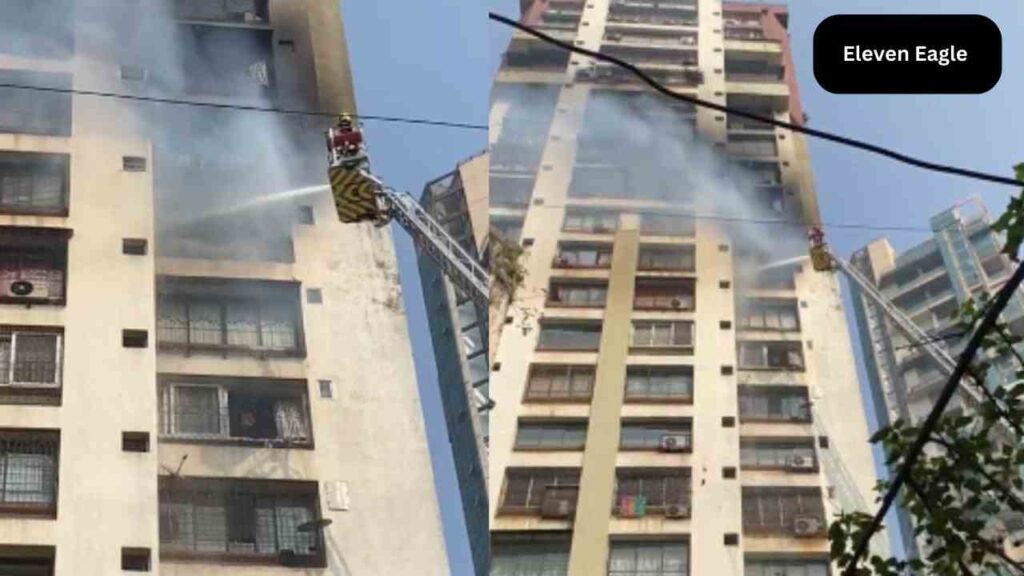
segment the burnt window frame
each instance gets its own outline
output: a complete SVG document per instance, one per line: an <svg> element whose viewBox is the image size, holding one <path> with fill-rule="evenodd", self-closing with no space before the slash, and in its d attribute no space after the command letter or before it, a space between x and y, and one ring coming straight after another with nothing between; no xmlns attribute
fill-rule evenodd
<svg viewBox="0 0 1024 576"><path fill-rule="evenodd" d="M225 378L161 375L159 381L158 409L159 413L159 441L171 443L220 444L226 445L253 446L277 449L315 449L310 395L305 381L267 378ZM298 403L304 429L305 437L293 438L282 436L281 430L276 430L276 436L270 437L236 435L237 427L242 416L238 411L236 400L247 395L257 397L264 394L271 410L275 400L290 400ZM178 422L179 414L177 395L179 389L197 389L215 392L217 402L216 413L217 431L212 433L179 431ZM272 417L276 429L276 413Z"/></svg>

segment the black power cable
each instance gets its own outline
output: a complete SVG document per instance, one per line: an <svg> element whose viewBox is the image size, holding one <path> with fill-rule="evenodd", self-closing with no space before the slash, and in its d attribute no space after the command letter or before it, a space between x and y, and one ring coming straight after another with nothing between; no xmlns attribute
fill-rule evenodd
<svg viewBox="0 0 1024 576"><path fill-rule="evenodd" d="M616 65L631 72L656 91L669 97L692 104L771 125L877 154L904 163L928 170L971 178L994 183L1020 187L1022 183L1015 179L922 160L873 144L827 132L762 116L683 94L673 91L633 65L616 57L570 44L552 37L531 27L508 18L491 12L490 19L522 31L543 41L566 50Z"/></svg>
<svg viewBox="0 0 1024 576"><path fill-rule="evenodd" d="M240 104L208 102L151 96L136 95L103 91L24 85L12 83L0 83L0 88L3 88L106 98L140 102L209 108L214 109L270 113L295 116L336 118L341 115L348 114L354 118L363 120L475 130L488 130L488 125L428 119L392 116L347 113L341 112L325 112L313 110L279 108Z"/></svg>

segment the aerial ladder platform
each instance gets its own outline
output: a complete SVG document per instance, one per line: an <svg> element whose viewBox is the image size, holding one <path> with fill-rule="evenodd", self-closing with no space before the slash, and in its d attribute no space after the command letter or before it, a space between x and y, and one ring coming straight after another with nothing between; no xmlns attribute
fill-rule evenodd
<svg viewBox="0 0 1024 576"><path fill-rule="evenodd" d="M475 302L480 309L487 310L489 306L489 273L469 252L447 233L416 200L409 195L387 186L370 172L362 132L349 116L342 116L338 124L327 131L327 142L329 165L328 173L330 185L340 220L345 223L371 222L380 227L395 221L406 230L417 247L433 259L457 289Z"/></svg>

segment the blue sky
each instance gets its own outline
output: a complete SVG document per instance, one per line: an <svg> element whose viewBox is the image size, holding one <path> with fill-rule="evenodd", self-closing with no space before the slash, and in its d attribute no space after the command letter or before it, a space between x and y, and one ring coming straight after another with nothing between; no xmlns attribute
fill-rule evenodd
<svg viewBox="0 0 1024 576"><path fill-rule="evenodd" d="M1024 159L1019 95L1024 94L1024 72L1022 68L1024 4L1015 2L948 0L791 0L790 32L800 88L811 126L879 144L930 160L1009 175L1011 166ZM486 4L465 0L418 2L348 0L343 7L359 108L363 113L424 117L486 124L491 75L508 33L486 21ZM980 13L988 16L1002 28L1004 43L1003 77L994 89L981 96L897 96L831 95L818 87L812 75L811 39L817 23L835 13ZM827 221L896 225L927 226L928 217L969 196L979 194L996 214L1004 207L1011 188L950 176L935 174L833 144L811 140L811 156L823 219ZM470 574L469 558L442 416L414 253L407 236L399 230L395 235L419 381L453 574ZM373 169L391 184L418 195L426 181L451 170L457 162L486 147L485 132L377 123L366 125ZM846 256L879 235L872 231L827 229L829 240L837 252ZM889 233L889 238L899 251L926 238L920 233ZM508 15L517 14L517 0L488 0L491 8Z"/></svg>

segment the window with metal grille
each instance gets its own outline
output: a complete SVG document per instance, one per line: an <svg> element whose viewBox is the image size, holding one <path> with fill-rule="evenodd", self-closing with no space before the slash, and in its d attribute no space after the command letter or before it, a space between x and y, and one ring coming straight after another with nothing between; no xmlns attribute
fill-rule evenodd
<svg viewBox="0 0 1024 576"><path fill-rule="evenodd" d="M597 233L612 233L618 228L619 220L619 213L614 211L596 210L568 209L563 224L563 231Z"/></svg>
<svg viewBox="0 0 1024 576"><path fill-rule="evenodd" d="M645 235L690 237L695 236L695 219L691 216L668 214L652 214L646 213L641 215L640 226L640 234Z"/></svg>
<svg viewBox="0 0 1024 576"><path fill-rule="evenodd" d="M613 541L610 546L609 555L608 576L689 576L689 543L685 541Z"/></svg>
<svg viewBox="0 0 1024 576"><path fill-rule="evenodd" d="M812 517L820 520L821 526L825 526L825 514L821 491L817 488L763 487L743 487L742 492L742 510L744 533L782 534L789 535L794 534L794 525L798 517Z"/></svg>
<svg viewBox="0 0 1024 576"><path fill-rule="evenodd" d="M587 424L585 420L567 421L550 421L520 420L515 442L515 450L579 450L583 448L586 440Z"/></svg>
<svg viewBox="0 0 1024 576"><path fill-rule="evenodd" d="M692 402L693 396L693 368L688 366L635 366L627 366L625 394L625 401L630 402L661 401Z"/></svg>
<svg viewBox="0 0 1024 576"><path fill-rule="evenodd" d="M785 469L793 466L794 462L805 462L812 466L816 466L815 452L812 439L798 439L742 438L740 449L740 464L745 469Z"/></svg>
<svg viewBox="0 0 1024 576"><path fill-rule="evenodd" d="M544 321L541 326L538 344L538 349L545 350L597 350L600 344L601 324L597 322Z"/></svg>
<svg viewBox="0 0 1024 576"><path fill-rule="evenodd" d="M631 347L636 348L667 348L671 349L680 348L692 348L694 327L693 322L685 321L633 321L632 328Z"/></svg>
<svg viewBox="0 0 1024 576"><path fill-rule="evenodd" d="M549 288L547 306L578 307L604 307L607 294L607 284L583 281L553 280Z"/></svg>
<svg viewBox="0 0 1024 576"><path fill-rule="evenodd" d="M565 533L553 533L545 531L537 533L524 532L506 533L494 532L491 537L491 555L490 576L567 576L571 536Z"/></svg>
<svg viewBox="0 0 1024 576"><path fill-rule="evenodd" d="M747 329L756 330L799 331L800 327L797 303L796 299L749 299L740 303L739 310L739 327Z"/></svg>
<svg viewBox="0 0 1024 576"><path fill-rule="evenodd" d="M829 576L829 562L827 558L801 559L796 558L788 559L764 559L747 557L744 561L744 576Z"/></svg>
<svg viewBox="0 0 1024 576"><path fill-rule="evenodd" d="M694 259L695 250L693 246L641 246L639 253L638 269L650 271L693 271L695 266Z"/></svg>
<svg viewBox="0 0 1024 576"><path fill-rule="evenodd" d="M654 450L659 448L665 436L681 436L687 438L687 443L692 446L692 423L687 420L657 420L639 421L624 420L620 429L620 448L626 450Z"/></svg>
<svg viewBox="0 0 1024 576"><path fill-rule="evenodd" d="M672 505L689 505L691 493L691 477L689 468L674 468L672 469L618 469L616 475L616 486L615 499L616 505L625 498L644 498L647 513L653 513L664 512L665 508Z"/></svg>
<svg viewBox="0 0 1024 576"><path fill-rule="evenodd" d="M68 155L13 152L5 152L0 155L0 211L8 213L27 214L63 215L67 213L67 198L69 175Z"/></svg>
<svg viewBox="0 0 1024 576"><path fill-rule="evenodd" d="M607 268L611 265L612 246L608 244L593 244L563 243L559 245L557 256L555 256L554 265L559 268Z"/></svg>
<svg viewBox="0 0 1024 576"><path fill-rule="evenodd" d="M65 292L68 234L63 230L55 230L0 227L0 302L10 302L59 305L65 302Z"/></svg>
<svg viewBox="0 0 1024 576"><path fill-rule="evenodd" d="M572 489L579 486L580 471L576 469L550 468L524 469L510 468L506 471L504 495L501 506L502 511L508 513L539 513L546 494L552 489Z"/></svg>
<svg viewBox="0 0 1024 576"><path fill-rule="evenodd" d="M777 370L804 371L804 362L801 341L791 342L746 341L738 343L739 368L747 370Z"/></svg>
<svg viewBox="0 0 1024 576"><path fill-rule="evenodd" d="M59 453L59 433L55 432L0 430L0 511L11 513L52 515L56 514L57 485Z"/></svg>
<svg viewBox="0 0 1024 576"><path fill-rule="evenodd" d="M807 422L811 421L810 404L806 387L800 386L739 386L739 400L740 416L743 421L798 421Z"/></svg>
<svg viewBox="0 0 1024 576"><path fill-rule="evenodd" d="M592 395L595 373L595 366L561 365L534 365L530 373L526 393L526 401L559 401L568 402L589 401Z"/></svg>
<svg viewBox="0 0 1024 576"><path fill-rule="evenodd" d="M695 307L695 282L691 279L637 278L634 296L634 309L643 310L659 310L692 311Z"/></svg>
<svg viewBox="0 0 1024 576"><path fill-rule="evenodd" d="M161 388L160 400L161 434L168 438L199 441L212 440L252 442L278 446L308 445L311 441L307 389L302 383L265 381L252 382L185 381L165 383Z"/></svg>
<svg viewBox="0 0 1024 576"><path fill-rule="evenodd" d="M316 482L236 480L162 477L160 481L160 533L161 555L167 557L193 557L207 555L216 558L228 557L233 560L261 562L289 557L298 565L321 567L325 564L322 532L314 526L320 512Z"/></svg>
<svg viewBox="0 0 1024 576"><path fill-rule="evenodd" d="M0 387L35 387L58 388L61 383L62 334L58 332L29 331L7 328L0 328Z"/></svg>
<svg viewBox="0 0 1024 576"><path fill-rule="evenodd" d="M159 345L166 348L183 348L221 352L232 350L244 352L276 353L293 355L303 353L299 309L299 293L297 284L276 287L239 285L219 285L203 293L200 283L187 292L162 292L158 304L157 332Z"/></svg>

